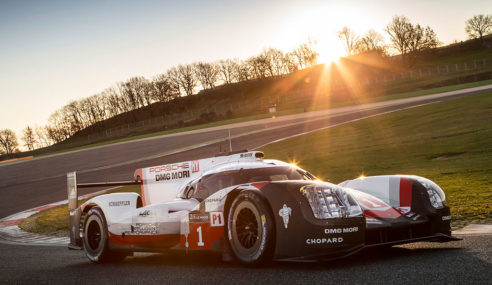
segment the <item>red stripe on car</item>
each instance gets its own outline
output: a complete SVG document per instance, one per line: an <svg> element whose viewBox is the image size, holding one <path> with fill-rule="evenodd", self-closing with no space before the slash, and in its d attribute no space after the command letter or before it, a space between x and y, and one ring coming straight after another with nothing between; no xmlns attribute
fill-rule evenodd
<svg viewBox="0 0 492 285"><path fill-rule="evenodd" d="M411 206L412 194L412 182L407 178L402 177L401 179L400 177L400 207L409 207Z"/></svg>
<svg viewBox="0 0 492 285"><path fill-rule="evenodd" d="M251 183L251 185L259 189L263 188L266 185L270 183L269 181L265 181L263 182L259 182Z"/></svg>

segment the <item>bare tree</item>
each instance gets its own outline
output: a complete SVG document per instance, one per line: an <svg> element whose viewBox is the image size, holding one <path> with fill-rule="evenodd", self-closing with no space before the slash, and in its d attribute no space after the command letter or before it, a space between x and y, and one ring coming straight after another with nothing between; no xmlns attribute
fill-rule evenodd
<svg viewBox="0 0 492 285"><path fill-rule="evenodd" d="M174 85L178 86L179 92L180 90L180 96L182 88L180 80L179 73L176 67L171 67L171 68L167 70L165 74Z"/></svg>
<svg viewBox="0 0 492 285"><path fill-rule="evenodd" d="M267 70L271 77L272 76L278 76L284 74L286 69L284 67L284 54L281 50L272 48L270 48L263 51L263 54L267 60Z"/></svg>
<svg viewBox="0 0 492 285"><path fill-rule="evenodd" d="M415 25L412 31L409 43L409 48L408 48L410 52L418 52L428 50L437 47L440 43L437 38L436 34L429 26L425 27L425 28L419 25Z"/></svg>
<svg viewBox="0 0 492 285"><path fill-rule="evenodd" d="M85 128L98 122L107 119L107 109L106 100L103 93L99 94L96 94L89 97L85 98L80 101L81 106L85 119L85 123L82 128ZM77 129L73 131L78 131Z"/></svg>
<svg viewBox="0 0 492 285"><path fill-rule="evenodd" d="M236 67L235 65L234 76L237 81L247 81L253 78L252 73L251 67L248 62L249 61L241 61Z"/></svg>
<svg viewBox="0 0 492 285"><path fill-rule="evenodd" d="M308 39L308 42L302 44L292 52L292 54L297 61L297 63L298 67L302 69L310 66L317 63L317 57L319 54L315 51L314 46L317 43Z"/></svg>
<svg viewBox="0 0 492 285"><path fill-rule="evenodd" d="M188 96L193 95L195 88L197 84L197 81L193 71L193 67L190 63L186 65L180 65L178 66L178 70L180 78L181 83L186 95Z"/></svg>
<svg viewBox="0 0 492 285"><path fill-rule="evenodd" d="M492 28L492 15L487 15L479 14L481 15L476 15L469 19L465 22L466 26L465 29L470 39L471 38L479 38L481 43L483 43L483 36L491 32Z"/></svg>
<svg viewBox="0 0 492 285"><path fill-rule="evenodd" d="M85 112L83 104L84 98L80 101L73 101L52 113L49 118L48 123L46 130L50 129L48 134L53 141L59 142L64 140L68 138L76 132L81 129L90 124L90 123L85 117ZM74 116L73 109L77 109L78 113Z"/></svg>
<svg viewBox="0 0 492 285"><path fill-rule="evenodd" d="M80 120L81 124L80 125L76 125L71 121L69 116L65 115L66 116L65 121L71 124L71 129L75 132L76 132L82 129L95 123L96 121L93 115L91 105L90 107L91 102L89 101L88 97L87 97L77 101L80 115ZM66 107L62 109L66 115L68 113Z"/></svg>
<svg viewBox="0 0 492 285"><path fill-rule="evenodd" d="M293 58L296 60L296 64L298 67L298 69L303 69L306 65L304 61L304 58L302 54L302 50L298 49L296 49L292 51Z"/></svg>
<svg viewBox="0 0 492 285"><path fill-rule="evenodd" d="M409 19L403 16L394 16L392 22L387 25L386 30L391 40L393 48L403 55L406 55L411 52L417 52L426 50L437 47L439 44L436 34L429 26L425 27L418 25L413 25L409 20Z"/></svg>
<svg viewBox="0 0 492 285"><path fill-rule="evenodd" d="M387 26L385 30L388 34L392 43L394 49L398 51L400 54L404 55L408 53L409 49L409 44L412 32L413 26L410 22L409 19L403 16L394 16L392 21Z"/></svg>
<svg viewBox="0 0 492 285"><path fill-rule="evenodd" d="M48 135L45 128L41 127L37 127L35 128L36 144L36 148L39 148L46 147L53 144L55 142L51 140Z"/></svg>
<svg viewBox="0 0 492 285"><path fill-rule="evenodd" d="M377 32L375 30L371 29L359 39L356 45L355 49L356 53L363 53L373 51L381 52L383 55L385 52L385 48L383 36Z"/></svg>
<svg viewBox="0 0 492 285"><path fill-rule="evenodd" d="M0 130L0 145L1 149L0 150L5 153L8 154L15 152L18 145L17 137L16 136L15 132L9 129L2 129L4 130Z"/></svg>
<svg viewBox="0 0 492 285"><path fill-rule="evenodd" d="M72 101L63 108L66 116L67 116L69 120L73 121L74 129L79 130L83 128L87 125L87 123L84 119L82 114L81 101Z"/></svg>
<svg viewBox="0 0 492 285"><path fill-rule="evenodd" d="M220 77L225 84L230 84L234 82L237 82L238 80L237 76L235 76L235 71L239 68L239 64L237 60L226 59L228 60L222 60L218 61L217 66L219 73Z"/></svg>
<svg viewBox="0 0 492 285"><path fill-rule="evenodd" d="M358 41L359 41L359 38L354 31L349 28L345 26L337 33L338 38L343 42L343 44L348 56L350 56L354 54L356 50Z"/></svg>
<svg viewBox="0 0 492 285"><path fill-rule="evenodd" d="M274 64L272 60L273 53L272 55L271 49L264 49L261 55L262 58L264 58L264 65L266 77L271 77L276 75L275 73Z"/></svg>
<svg viewBox="0 0 492 285"><path fill-rule="evenodd" d="M301 48L304 59L304 61L307 67L311 66L317 63L317 61L319 54L315 49L315 45L318 43L316 41L308 40L307 42L300 45L299 50Z"/></svg>
<svg viewBox="0 0 492 285"><path fill-rule="evenodd" d="M199 63L194 63L193 66L194 72L196 77L201 84L204 90L205 89L211 89L215 88L217 81L219 73L219 69L216 65L212 63L198 62Z"/></svg>
<svg viewBox="0 0 492 285"><path fill-rule="evenodd" d="M23 134L22 139L25 143L24 146L26 146L30 151L34 149L34 148L37 143L34 133L33 129L29 126L28 126L23 130Z"/></svg>
<svg viewBox="0 0 492 285"><path fill-rule="evenodd" d="M297 56L295 52L289 52L285 54L284 53L283 62L283 66L285 70L285 73L291 73L299 69L298 61L297 60Z"/></svg>
<svg viewBox="0 0 492 285"><path fill-rule="evenodd" d="M267 78L268 60L264 54L259 54L261 55L251 57L247 59L247 63L251 72L251 76L256 79L263 78Z"/></svg>
<svg viewBox="0 0 492 285"><path fill-rule="evenodd" d="M143 77L132 77L126 81L118 83L118 87L120 95L122 98L121 103L123 103L124 110L125 112L140 108L144 106L149 104L150 96L146 94L148 93L147 87L148 81Z"/></svg>
<svg viewBox="0 0 492 285"><path fill-rule="evenodd" d="M138 103L133 93L126 82L119 82L118 84L117 82L118 93L120 94L121 98L121 105L123 109L123 112L127 112L135 109L138 105Z"/></svg>
<svg viewBox="0 0 492 285"><path fill-rule="evenodd" d="M48 124L45 128L48 136L51 140L57 143L67 139L74 133L71 121L66 119L66 115L65 117L62 109L60 109L51 114L48 120Z"/></svg>
<svg viewBox="0 0 492 285"><path fill-rule="evenodd" d="M102 93L106 95L104 97L106 101L105 105L107 106L108 110L108 115L109 117L113 117L123 112L124 110L123 105L124 103L122 98L115 87L106 88Z"/></svg>
<svg viewBox="0 0 492 285"><path fill-rule="evenodd" d="M143 77L140 77L139 88L140 97L142 98L142 106L148 106L152 104L153 103L152 96L152 84L150 81Z"/></svg>
<svg viewBox="0 0 492 285"><path fill-rule="evenodd" d="M132 77L122 84L120 90L121 95L124 96L131 105L133 110L151 104L150 98L150 94L148 94L148 81L143 77Z"/></svg>
<svg viewBox="0 0 492 285"><path fill-rule="evenodd" d="M186 65L178 65L177 67L173 67L168 70L167 73L172 82L176 84L183 90L185 95L190 96L188 95L193 95L197 82L194 72L193 65L190 64Z"/></svg>
<svg viewBox="0 0 492 285"><path fill-rule="evenodd" d="M46 129L46 133L49 139L55 143L57 143L62 141L65 139L61 130L56 128L56 127L49 125L47 125L45 131Z"/></svg>
<svg viewBox="0 0 492 285"><path fill-rule="evenodd" d="M115 86L115 94L117 94L119 99L119 105L121 109L121 113L128 112L134 109L133 96L129 96L132 98L128 98L126 90L125 83L123 82L118 82Z"/></svg>
<svg viewBox="0 0 492 285"><path fill-rule="evenodd" d="M161 74L157 76L152 80L152 96L153 100L161 102L167 102L179 97L180 93L179 92L179 86L174 82L165 74Z"/></svg>
<svg viewBox="0 0 492 285"><path fill-rule="evenodd" d="M90 97L92 102L92 104L94 104L99 117L99 121L105 120L109 118L111 118L110 111L110 106L107 93L103 91L103 92L94 95Z"/></svg>

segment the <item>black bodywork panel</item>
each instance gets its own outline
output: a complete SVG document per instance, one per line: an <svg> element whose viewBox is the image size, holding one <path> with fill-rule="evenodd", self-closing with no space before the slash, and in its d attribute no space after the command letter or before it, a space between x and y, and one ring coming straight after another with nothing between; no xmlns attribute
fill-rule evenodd
<svg viewBox="0 0 492 285"><path fill-rule="evenodd" d="M415 178L412 182L412 206L410 212L393 219L382 218L374 219L367 219L362 215L358 217L346 218L316 219L308 201L300 191L301 186L312 184L314 181L288 181L270 182L259 190L268 202L271 208L274 219L276 232L275 259L280 260L315 260L328 259L347 256L364 248L373 246L398 244L424 240L437 241L457 240L451 234L450 217L449 207L445 205L442 209L434 209L430 203L426 190ZM279 212L285 205L291 209L287 228Z"/></svg>

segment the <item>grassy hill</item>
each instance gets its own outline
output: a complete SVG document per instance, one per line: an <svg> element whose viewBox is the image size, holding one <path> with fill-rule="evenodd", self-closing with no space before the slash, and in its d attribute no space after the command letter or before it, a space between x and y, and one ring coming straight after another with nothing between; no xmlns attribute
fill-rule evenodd
<svg viewBox="0 0 492 285"><path fill-rule="evenodd" d="M227 119L267 113L268 106L276 103L279 110L297 109L302 108L308 110L314 105L324 105L328 107L334 104L363 97L374 97L482 80L492 79L492 48L480 45L476 39L437 49L419 56L411 66L401 64L398 58L382 58L369 54L341 59L340 63L327 66L317 65L286 76L261 79L220 86L210 90L204 90L193 96L183 97L168 103L157 103L116 117L97 124L79 132L71 140L87 141L89 135L126 125L135 124L132 130L116 132L112 135L101 137L93 136L93 141L105 140L131 135L171 129ZM414 77L395 78L408 71L413 72ZM138 123L147 121L147 127L138 128ZM492 36L485 39L489 46L492 42ZM431 67L437 67L441 70L438 75ZM483 63L482 59L489 59ZM466 69L464 63L468 63ZM156 118L162 118L159 122Z"/></svg>
<svg viewBox="0 0 492 285"><path fill-rule="evenodd" d="M182 97L167 103L159 102L97 123L80 131L67 140L50 147L20 154L14 156L38 155L97 143L105 142L158 132L164 132L216 122L266 117L268 113L268 106L276 103L278 115L296 112L301 112L363 102L375 98L453 85L492 79L492 36L488 36L484 45L480 45L476 39L439 48L415 58L410 65L397 56L389 58L383 58L371 54L359 55L341 59L339 63L328 65L318 65L281 77L274 77L224 85L208 90L204 90L193 96Z"/></svg>

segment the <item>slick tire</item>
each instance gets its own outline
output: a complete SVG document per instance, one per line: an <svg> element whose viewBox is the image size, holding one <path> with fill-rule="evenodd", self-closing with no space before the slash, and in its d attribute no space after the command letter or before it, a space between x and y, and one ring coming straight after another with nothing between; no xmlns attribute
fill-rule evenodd
<svg viewBox="0 0 492 285"><path fill-rule="evenodd" d="M261 264L269 261L273 258L275 239L275 229L273 216L267 202L258 194L252 191L243 191L234 199L228 212L227 226L226 233L230 250L238 261L244 264L253 265Z"/></svg>
<svg viewBox="0 0 492 285"><path fill-rule="evenodd" d="M110 250L108 246L108 233L106 220L102 210L98 207L94 207L89 210L83 228L83 245L86 255L92 262L99 263L117 262L123 260L126 255L124 252L115 252Z"/></svg>

